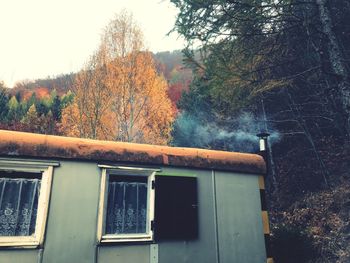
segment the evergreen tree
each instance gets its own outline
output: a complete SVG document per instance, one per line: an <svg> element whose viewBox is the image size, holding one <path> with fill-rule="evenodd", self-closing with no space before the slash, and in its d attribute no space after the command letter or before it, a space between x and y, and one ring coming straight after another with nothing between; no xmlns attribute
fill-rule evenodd
<svg viewBox="0 0 350 263"><path fill-rule="evenodd" d="M53 119L57 122L59 122L61 119L61 114L62 110L61 105L61 101L58 95L56 95L53 99L51 107L51 112Z"/></svg>
<svg viewBox="0 0 350 263"><path fill-rule="evenodd" d="M49 110L50 110L48 106L47 105L44 100L37 100L36 104L35 105L38 115L39 116L48 114Z"/></svg>
<svg viewBox="0 0 350 263"><path fill-rule="evenodd" d="M22 118L21 123L25 125L25 127L26 131L33 132L38 132L40 129L41 125L39 117L36 109L35 104L32 104L24 117Z"/></svg>
<svg viewBox="0 0 350 263"><path fill-rule="evenodd" d="M27 102L28 109L34 104L36 104L38 100L34 91L31 96Z"/></svg>
<svg viewBox="0 0 350 263"><path fill-rule="evenodd" d="M9 110L8 105L9 97L6 91L6 89L3 83L1 81L0 84L0 122L4 123L5 122L7 121L8 112Z"/></svg>
<svg viewBox="0 0 350 263"><path fill-rule="evenodd" d="M17 91L15 95L17 101L20 102L22 100L22 96L20 91Z"/></svg>
<svg viewBox="0 0 350 263"><path fill-rule="evenodd" d="M8 113L7 117L8 121L13 122L19 121L21 116L21 111L20 106L15 96L12 96L7 105L8 105Z"/></svg>
<svg viewBox="0 0 350 263"><path fill-rule="evenodd" d="M70 91L69 91L61 97L61 109L64 109L65 108L72 103L73 103L74 99L74 94Z"/></svg>
<svg viewBox="0 0 350 263"><path fill-rule="evenodd" d="M325 96L333 109L333 114L337 115L336 121L343 131L350 131L350 109L348 105L350 90L348 69L350 56L348 47L349 35L345 33L350 27L349 21L345 19L350 13L350 8L346 0L329 1L327 5L324 0L300 1L275 1L271 0L263 1L251 0L245 1L171 0L180 9L176 22L175 29L188 40L189 47L200 44L200 51L204 54L202 62L194 61L193 52L187 50L188 59L196 68L203 81L208 87L213 107L217 112L231 115L233 110L249 104L252 99L265 97L273 90L300 87L299 91L306 90L319 90L319 96Z"/></svg>
<svg viewBox="0 0 350 263"><path fill-rule="evenodd" d="M50 94L49 103L50 107L52 107L52 106L54 102L54 101L58 95L57 96L57 92L56 89L53 89Z"/></svg>

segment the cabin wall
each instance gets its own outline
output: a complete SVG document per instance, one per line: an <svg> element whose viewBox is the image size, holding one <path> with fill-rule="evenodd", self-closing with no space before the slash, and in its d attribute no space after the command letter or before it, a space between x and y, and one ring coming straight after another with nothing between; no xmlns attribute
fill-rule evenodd
<svg viewBox="0 0 350 263"><path fill-rule="evenodd" d="M214 191L212 181L212 171L202 170L179 169L163 168L162 171L166 174L180 176L196 176L198 184L198 205L199 237L197 240L185 241L176 241L158 242L158 252L159 262L170 263L186 263L195 262L212 263L217 262L216 236L214 204ZM181 194L181 189L179 189L179 194Z"/></svg>
<svg viewBox="0 0 350 263"><path fill-rule="evenodd" d="M220 263L239 262L265 262L266 257L262 227L260 196L258 188L258 176L249 176L242 174L234 174L219 172L215 172L217 215L218 247L219 247Z"/></svg>
<svg viewBox="0 0 350 263"><path fill-rule="evenodd" d="M55 263L71 262L88 263L94 262L95 257L97 208L98 204L100 179L99 181L100 170L95 163L87 163L68 161L60 161L61 166L54 169L50 204L42 262Z"/></svg>
<svg viewBox="0 0 350 263"><path fill-rule="evenodd" d="M156 244L133 242L129 244L114 244L99 246L96 240L97 218L101 171L95 163L72 161L60 161L60 166L54 169L49 211L44 245L42 249L0 249L0 262L12 263L59 263L66 262L89 263L113 263L117 262L130 263L140 262L149 263L227 263L231 262L244 263L265 263L266 259L259 191L258 175L250 175L206 170L173 168L165 167L161 171L166 174L180 176L196 176L198 181L199 229L199 239L191 241L163 241Z"/></svg>

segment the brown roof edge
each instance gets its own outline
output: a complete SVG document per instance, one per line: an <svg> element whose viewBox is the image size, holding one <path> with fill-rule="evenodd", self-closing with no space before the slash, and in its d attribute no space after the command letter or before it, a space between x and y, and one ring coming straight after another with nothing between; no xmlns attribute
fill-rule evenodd
<svg viewBox="0 0 350 263"><path fill-rule="evenodd" d="M174 166L221 170L260 174L264 174L266 170L265 163L261 156L254 154L249 154L191 148L185 148L142 144L108 141L104 141L38 134L0 130L0 155L5 156L52 158L91 160L102 162L129 162L141 164Z"/></svg>

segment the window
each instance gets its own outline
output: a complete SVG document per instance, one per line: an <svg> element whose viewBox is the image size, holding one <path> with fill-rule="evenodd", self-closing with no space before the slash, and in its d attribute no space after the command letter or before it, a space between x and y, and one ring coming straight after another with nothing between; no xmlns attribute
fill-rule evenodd
<svg viewBox="0 0 350 263"><path fill-rule="evenodd" d="M40 245L43 241L50 191L52 174L54 163L43 163L19 161L0 159L0 246L35 246Z"/></svg>
<svg viewBox="0 0 350 263"><path fill-rule="evenodd" d="M154 178L155 170L127 167L112 167L100 166L105 167L102 172L100 204L98 232L98 241L103 242L148 241L153 239L153 231L152 227L154 216L154 186Z"/></svg>
<svg viewBox="0 0 350 263"><path fill-rule="evenodd" d="M159 170L130 167L116 167L101 165L102 171L100 201L98 219L98 229L97 234L98 241L102 243L113 242L174 240L189 240L197 238L198 232L197 177L175 176L171 176L159 173Z"/></svg>

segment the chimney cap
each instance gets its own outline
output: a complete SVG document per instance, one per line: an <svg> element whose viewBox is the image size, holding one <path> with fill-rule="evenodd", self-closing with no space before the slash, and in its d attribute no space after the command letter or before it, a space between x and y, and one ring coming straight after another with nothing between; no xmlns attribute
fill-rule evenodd
<svg viewBox="0 0 350 263"><path fill-rule="evenodd" d="M270 136L271 135L267 132L261 132L256 135L257 137L265 139L266 138Z"/></svg>

